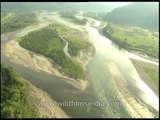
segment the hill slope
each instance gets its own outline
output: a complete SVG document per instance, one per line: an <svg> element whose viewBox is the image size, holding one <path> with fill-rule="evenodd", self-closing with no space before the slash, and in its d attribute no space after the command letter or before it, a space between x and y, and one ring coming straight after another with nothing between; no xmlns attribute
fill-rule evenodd
<svg viewBox="0 0 160 120"><path fill-rule="evenodd" d="M111 22L124 25L135 25L140 27L145 28L156 31L158 31L158 27L159 19L158 21L159 16L158 7L158 3L154 2L134 2L136 3L132 3L132 4L117 8L107 14L106 13L105 20Z"/></svg>

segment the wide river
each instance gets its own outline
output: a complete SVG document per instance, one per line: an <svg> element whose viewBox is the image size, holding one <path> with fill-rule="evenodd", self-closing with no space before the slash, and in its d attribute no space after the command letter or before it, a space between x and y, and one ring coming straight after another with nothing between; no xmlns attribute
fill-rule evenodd
<svg viewBox="0 0 160 120"><path fill-rule="evenodd" d="M73 106L64 106L62 107L67 114L72 117L128 117L130 116L127 109L123 105L119 106L115 103L122 103L121 100L122 98L119 97L115 86L114 79L107 65L111 63L114 63L127 83L127 89L132 93L134 97L142 103L148 110L148 104L152 108L159 112L159 99L147 85L139 76L137 72L126 53L124 50L120 50L107 38L101 35L95 27L92 27L89 21L86 26L79 26L72 23L68 22L57 16L52 15L53 20L54 20L70 27L75 28L86 30L88 32L90 40L93 42L96 51L94 57L87 66L89 83L85 91L80 91L65 82L60 78L42 71L38 72L31 69L20 64L16 64L9 60L4 53L5 44L9 41L20 37L26 35L30 31L36 29L31 27L26 29L16 31L5 35L1 35L1 56L2 62L7 64L11 66L26 79L39 88L47 92L54 100L59 101L72 100L94 102L107 102L113 105L107 106L103 106L99 107L95 106L81 106L77 107ZM101 22L100 21L94 20L97 25ZM45 24L41 26L42 28Z"/></svg>

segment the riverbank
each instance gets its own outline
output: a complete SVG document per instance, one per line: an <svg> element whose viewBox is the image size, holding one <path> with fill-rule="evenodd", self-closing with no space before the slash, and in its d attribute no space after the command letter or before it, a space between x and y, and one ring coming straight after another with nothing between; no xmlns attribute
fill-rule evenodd
<svg viewBox="0 0 160 120"><path fill-rule="evenodd" d="M69 118L69 117L60 107L56 106L51 106L50 107L49 102L54 102L52 103L57 102L51 98L47 93L40 89L34 86L29 82L27 80L23 79L26 83L28 86L29 93L28 98L29 101L33 103L36 107L37 111L39 115L39 118ZM43 103L47 103L48 101L48 105Z"/></svg>
<svg viewBox="0 0 160 120"><path fill-rule="evenodd" d="M1 77L1 88L2 94L1 99L3 100L2 105L3 108L2 109L1 115L5 118L69 118L69 116L58 106L49 106L49 103L48 104L48 106L41 102L45 102L45 103L50 102L56 102L55 100L51 99L51 98L47 93L33 85L29 82L23 78L12 68L5 64L1 64L1 68L2 72ZM7 107L7 111L6 109Z"/></svg>
<svg viewBox="0 0 160 120"><path fill-rule="evenodd" d="M64 81L72 85L78 89L83 90L86 88L88 82L86 81L88 80L77 80L70 78L62 73L58 71L58 68L61 67L52 60L51 59L44 56L30 51L23 48L19 45L18 40L14 39L14 40L9 41L4 45L5 50L5 54L8 58L11 61L16 63L21 64L32 69L34 69L37 71L39 71L40 70L56 76L68 79L68 80ZM44 20L44 19L46 16L52 18L52 16L47 14L45 15L39 15L38 18L40 27L37 23L37 25L30 26L26 28L18 33L17 32L16 38L19 37L21 37L32 31L32 30L45 27L46 26L50 23ZM79 57L80 55L77 55L78 57L71 57L80 63L82 66L83 64L83 68L86 72L86 66L88 63L93 57L93 51L95 50L91 50L94 48L90 48L89 50L83 50L78 54L81 54L81 57ZM36 26L36 28L34 27ZM15 51L16 50L18 51Z"/></svg>
<svg viewBox="0 0 160 120"><path fill-rule="evenodd" d="M152 64L159 65L159 59L154 58L143 53L138 51L129 50L128 52L124 51L127 53L125 53L128 57L133 59L138 60L145 62L151 63Z"/></svg>
<svg viewBox="0 0 160 120"><path fill-rule="evenodd" d="M4 51L7 58L11 60L9 61L16 63L21 64L25 66L35 70L38 71L40 70L56 76L68 79L68 80L64 81L70 84L78 89L83 90L86 88L87 84L87 80L75 80L68 77L58 71L57 67L60 67L50 59L45 57L42 55L36 54L30 51L23 48L19 45L17 40L13 39L15 40L8 41L10 42L5 43L5 49ZM87 61L91 59L91 58L85 61L89 62ZM86 62L84 63L85 65L86 63Z"/></svg>
<svg viewBox="0 0 160 120"><path fill-rule="evenodd" d="M136 69L141 79L143 79L146 84L147 82L147 84L153 91L156 95L157 96L159 97L159 88L158 84L159 86L158 73L158 66L148 63L133 59L130 59L132 63Z"/></svg>
<svg viewBox="0 0 160 120"><path fill-rule="evenodd" d="M108 37L109 38L115 43L117 44L119 48L124 48L128 50L138 51L142 53L146 54L155 58L157 58L159 57L158 52L159 54L158 47L158 37L154 36L154 33L149 31L145 29L140 28L135 26L126 26L110 23L108 23L107 26L106 26L102 29L101 30L104 36Z"/></svg>
<svg viewBox="0 0 160 120"><path fill-rule="evenodd" d="M79 100L84 101L89 99L87 98L92 98L89 100L93 100L95 96L101 100L112 101L114 100L112 96L117 95L117 92L113 91L112 87L113 87L108 81L112 80L113 79L109 77L112 75L110 72L106 72L109 68L105 68L103 64L109 59L121 67L124 68L124 74L127 76L132 75L135 70L132 71L132 65L129 59L125 55L122 57L120 53L119 55L119 50L113 51L111 51L116 49L105 49L110 47L114 48L107 43L107 39L106 39L100 35L99 34L96 30L97 29L92 29L87 31L90 35L92 42L95 43L94 45L96 49L96 54L93 59L94 63L89 66L89 71L88 69L89 75L89 83L91 87L85 91L80 92L82 91L76 90L82 88L81 83L80 85L78 81L68 79L64 80L64 82L59 79L54 78L54 76L50 77L52 73L48 73L47 75L45 71L40 73L38 72L34 72L30 68L27 68L22 66L24 64L20 64L22 67L19 71L19 72L23 73L27 80L34 81L33 83L38 84L39 87L47 91L54 99L57 97L57 102L60 98L64 97L63 101L64 100L69 99L73 99L77 98ZM114 117L115 115L119 117L119 116L124 118L126 114L128 114L125 109L123 112L123 109L118 110L113 108L113 112L108 110L105 109L104 111L98 109L94 112L93 113L94 109L93 107L88 107L89 110L85 111L85 109L79 110L80 107L73 107L76 108L71 110L70 106L69 108L68 106L66 112L71 113L74 117L77 116L81 117L86 115L87 117L91 117L96 116L97 118L96 114L101 114L97 116L100 117ZM68 84L74 84L71 86L77 86L77 89L71 89L70 91L66 89L68 87L62 85L66 82L70 83ZM37 55L41 56L41 55L30 52L26 53L35 59L35 54L37 57ZM109 116L104 112L105 110L111 113L111 116ZM138 109L139 111L139 107L134 107L134 101L132 101L133 107ZM39 71L44 70L39 68L40 69L35 68L35 70ZM133 82L130 87L131 87L135 85L137 83ZM119 77L114 77L114 79L119 80ZM117 82L113 84L119 84L119 81L115 81ZM141 91L138 91L137 94L141 94ZM18 67L17 63L16 65L15 63L15 68ZM129 92L134 92L137 90L135 89L134 90ZM40 64L43 64L47 61L44 61ZM58 85L57 83L53 81L58 81L59 83ZM106 94L106 92L110 92L110 93L111 94ZM126 57L126 60L122 58L124 57ZM13 51L17 50L16 47ZM120 85L122 88L123 89L123 85ZM121 90L121 87L117 88ZM130 105L132 110L133 109L131 105ZM138 89L137 86L134 87ZM40 61L42 60L38 60L36 61ZM118 61L117 63L114 61ZM110 90L108 88L112 88ZM130 80L131 77L128 79ZM147 109L146 105L145 108ZM28 57L25 58L28 59ZM127 100L130 101L130 99ZM145 114L147 114L146 111ZM132 78L131 81L132 83ZM116 115L119 114L121 115ZM143 115L146 116L148 115Z"/></svg>
<svg viewBox="0 0 160 120"><path fill-rule="evenodd" d="M117 64L115 64L111 62L106 65L107 66L109 70L112 75L112 77L115 83L115 86L113 86L117 89L117 93L118 93L121 100L124 106L126 106L126 107L128 111L131 116L131 117L136 118L152 118L156 117L146 108L146 106L138 100L136 98L127 88L127 83L124 78L121 74L116 65Z"/></svg>

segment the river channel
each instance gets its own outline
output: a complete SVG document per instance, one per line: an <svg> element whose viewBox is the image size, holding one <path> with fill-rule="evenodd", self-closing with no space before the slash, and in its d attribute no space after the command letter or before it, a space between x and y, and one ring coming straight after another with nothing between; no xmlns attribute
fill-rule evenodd
<svg viewBox="0 0 160 120"><path fill-rule="evenodd" d="M80 29L86 30L88 32L90 40L92 41L96 51L94 57L87 66L88 74L88 79L89 83L86 89L83 91L78 90L72 86L64 82L65 79L52 75L43 71L36 71L32 69L21 64L17 64L8 59L4 53L5 45L9 41L21 37L25 35L29 32L38 28L29 27L25 29L14 31L16 32L9 33L5 35L1 35L1 58L2 62L7 64L12 67L23 77L34 85L41 89L45 91L55 100L60 102L61 101L75 100L85 102L83 101L94 102L100 101L98 102L118 103L122 103L122 98L119 97L117 91L114 78L113 79L112 74L107 66L111 63L114 63L118 70L121 74L125 80L127 85L126 88L131 92L133 96L143 104L147 110L149 106L159 112L159 99L147 85L139 76L136 70L130 60L128 56L126 56L125 51L119 50L117 46L112 43L109 39L103 36L99 33L97 28L92 27L89 21L86 26L80 26ZM76 118L83 117L131 117L125 105L117 106L117 103L109 106L64 106L62 107L67 114L72 117L78 117ZM64 21L61 17L52 15L52 18L56 18L57 22L59 21L63 24L67 25L70 27L78 27L72 23L67 24L67 21L63 22ZM48 22L41 24L40 28L45 26L49 24ZM99 22L101 21L96 21Z"/></svg>

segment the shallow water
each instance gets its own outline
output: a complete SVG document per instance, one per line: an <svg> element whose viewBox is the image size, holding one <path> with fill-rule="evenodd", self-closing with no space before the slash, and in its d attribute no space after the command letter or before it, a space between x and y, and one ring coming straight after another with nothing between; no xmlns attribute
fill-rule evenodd
<svg viewBox="0 0 160 120"><path fill-rule="evenodd" d="M119 98L114 87L113 82L111 75L108 70L104 65L110 62L114 62L118 67L119 70L125 78L127 82L128 88L136 97L156 108L158 107L157 105L159 104L157 100L159 100L149 88L139 77L134 67L129 59L124 52L119 50L110 40L104 37L100 34L96 28L91 27L88 23L86 26L79 27L85 29L89 34L90 38L94 44L96 51L94 58L90 62L87 67L88 70L89 84L85 91L81 92L72 86L66 83L62 78L56 77L47 73L43 72L38 72L19 64L15 64L10 61L4 56L3 51L3 46L6 40L10 40L24 35L28 32L28 29L24 30L20 32L10 34L9 37L1 36L2 42L1 40L2 52L1 57L3 62L11 66L26 79L39 88L40 88L47 92L54 100L59 101L69 100L88 101L97 101L104 102L108 101L112 102L116 101L120 102ZM66 113L73 117L129 117L124 107L110 106L112 107L63 107ZM74 24L69 24L61 19L62 23L71 27L75 27ZM149 96L151 96L152 99L149 99Z"/></svg>

